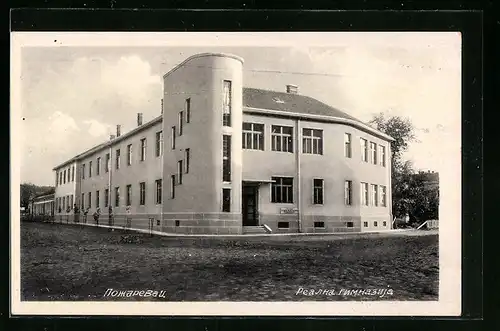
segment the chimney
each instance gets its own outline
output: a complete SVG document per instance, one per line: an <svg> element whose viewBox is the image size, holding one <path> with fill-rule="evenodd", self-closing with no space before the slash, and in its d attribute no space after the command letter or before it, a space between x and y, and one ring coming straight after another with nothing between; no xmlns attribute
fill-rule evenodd
<svg viewBox="0 0 500 331"><path fill-rule="evenodd" d="M119 137L121 134L121 125L117 125L116 128L116 137Z"/></svg>
<svg viewBox="0 0 500 331"><path fill-rule="evenodd" d="M110 135L110 140L111 140L115 139L115 135Z"/></svg>
<svg viewBox="0 0 500 331"><path fill-rule="evenodd" d="M163 104L164 102L162 97L161 102L161 114L163 114Z"/></svg>
<svg viewBox="0 0 500 331"><path fill-rule="evenodd" d="M137 116L137 125L140 126L142 125L143 119L143 115L142 113L138 113Z"/></svg>
<svg viewBox="0 0 500 331"><path fill-rule="evenodd" d="M290 84L286 85L286 92L290 94L297 94L298 92L298 86L296 85L295 85Z"/></svg>

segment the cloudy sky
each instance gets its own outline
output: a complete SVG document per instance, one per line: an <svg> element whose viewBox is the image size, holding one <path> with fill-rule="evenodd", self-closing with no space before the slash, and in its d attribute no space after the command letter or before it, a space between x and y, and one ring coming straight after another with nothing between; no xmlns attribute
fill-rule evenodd
<svg viewBox="0 0 500 331"><path fill-rule="evenodd" d="M299 93L311 96L342 110L364 121L370 120L374 114L381 112L410 118L417 129L418 142L413 143L406 156L420 169L442 171L446 157L459 153L461 97L461 38L457 33L415 34L349 34L330 35L324 46L313 38L287 38L292 41L283 45L284 38L267 36L244 44L245 36L240 36L238 45L224 44L213 42L215 46L176 44L167 35L157 37L161 42L141 46L122 37L120 43L110 42L110 46L89 46L59 42L52 37L52 45L23 46L20 53L20 109L14 115L21 117L19 132L21 182L30 182L40 185L53 185L54 177L52 167L107 139L115 130L116 124L122 124L122 133L135 127L136 113L143 112L145 122L159 115L162 90L162 75L191 55L202 52L226 52L244 57L244 86L284 91L285 85L291 83L299 86Z"/></svg>

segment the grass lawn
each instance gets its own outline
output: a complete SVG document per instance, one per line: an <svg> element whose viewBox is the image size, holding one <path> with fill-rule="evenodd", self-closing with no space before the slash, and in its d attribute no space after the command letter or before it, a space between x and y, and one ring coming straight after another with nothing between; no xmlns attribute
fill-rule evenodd
<svg viewBox="0 0 500 331"><path fill-rule="evenodd" d="M418 236L373 234L366 238L357 238L353 235L331 236L208 238L185 238L150 236L146 234L126 233L122 231L72 225L21 222L21 300L29 301L66 300L76 301L87 300L105 300L218 301L294 301L367 300L438 300L438 238L437 234ZM374 296L317 295L311 296L295 295L300 288L310 290L371 289L392 289L394 295ZM143 297L117 298L103 296L107 289L166 291L166 298ZM122 238L132 238L133 243L126 243Z"/></svg>

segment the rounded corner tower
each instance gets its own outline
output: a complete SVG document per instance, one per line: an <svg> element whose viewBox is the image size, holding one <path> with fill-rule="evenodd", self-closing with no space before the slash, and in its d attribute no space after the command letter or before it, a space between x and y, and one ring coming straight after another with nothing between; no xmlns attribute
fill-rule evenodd
<svg viewBox="0 0 500 331"><path fill-rule="evenodd" d="M190 57L164 75L163 129L165 140L165 152L163 156L164 199L163 207L164 232L196 234L240 234L242 228L241 213L242 157L241 127L242 123L243 59L235 55L219 53L201 53Z"/></svg>

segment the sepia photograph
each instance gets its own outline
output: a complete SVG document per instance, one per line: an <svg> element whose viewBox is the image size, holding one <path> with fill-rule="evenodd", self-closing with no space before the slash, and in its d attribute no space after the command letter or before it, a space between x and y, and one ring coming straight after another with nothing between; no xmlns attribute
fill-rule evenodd
<svg viewBox="0 0 500 331"><path fill-rule="evenodd" d="M12 305L18 312L33 314L75 314L204 315L217 314L242 315L423 315L460 314L461 297L461 35L457 32L208 33L16 33L12 33L11 116L13 179L11 226L12 250Z"/></svg>

